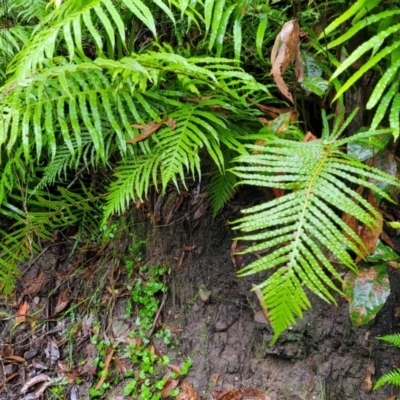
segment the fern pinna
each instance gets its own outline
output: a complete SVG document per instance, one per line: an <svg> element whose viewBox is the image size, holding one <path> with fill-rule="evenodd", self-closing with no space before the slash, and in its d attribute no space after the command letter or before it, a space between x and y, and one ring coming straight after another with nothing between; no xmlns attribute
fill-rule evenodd
<svg viewBox="0 0 400 400"><path fill-rule="evenodd" d="M284 189L286 194L272 201L243 210L244 216L235 222L235 229L240 229L244 234L236 239L255 242L242 253L249 253L262 251L267 253L241 270L238 276L244 276L265 270L274 271L267 280L258 285L264 296L264 300L274 332L273 343L277 340L280 334L295 322L295 317L302 317L303 311L311 306L305 287L326 301L336 303L329 289L342 293L334 281L342 282L342 276L326 253L331 252L337 262L352 270L357 270L350 251L363 258L363 241L340 217L340 213L347 213L369 227L373 227L379 215L375 208L358 193L357 188L361 185L389 200L389 196L370 181L374 180L394 185L400 184L395 177L350 158L341 148L351 141L375 136L378 132L366 132L341 140L334 140L347 124L338 131L328 134L325 118L325 133L322 140L298 143L272 135L266 136L264 145L248 145L251 154L239 156L236 160L238 164L233 170L244 184Z"/></svg>

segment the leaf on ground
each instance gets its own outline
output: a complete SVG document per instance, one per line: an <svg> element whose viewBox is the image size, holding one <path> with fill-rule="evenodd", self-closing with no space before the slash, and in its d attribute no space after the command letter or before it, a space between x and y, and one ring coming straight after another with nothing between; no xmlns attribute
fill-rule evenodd
<svg viewBox="0 0 400 400"><path fill-rule="evenodd" d="M17 316L15 322L17 324L23 322L28 314L28 311L29 305L27 301L23 301L19 306L17 312Z"/></svg>
<svg viewBox="0 0 400 400"><path fill-rule="evenodd" d="M60 357L60 352L57 344L54 339L49 339L46 347L45 352L47 358L50 359L50 363L51 365L55 363Z"/></svg>
<svg viewBox="0 0 400 400"><path fill-rule="evenodd" d="M344 279L343 290L346 298L350 303L349 308L350 318L354 326L359 326L367 323L374 319L376 315L384 305L390 293L390 287L386 264L379 264L367 269L361 269L357 275L351 271L347 272Z"/></svg>
<svg viewBox="0 0 400 400"><path fill-rule="evenodd" d="M269 323L269 312L267 308L264 303L264 297L261 290L256 285L252 284L253 291L254 291L256 295L262 310L262 312L267 322Z"/></svg>
<svg viewBox="0 0 400 400"><path fill-rule="evenodd" d="M34 296L39 293L48 282L49 282L50 278L48 277L44 277L44 273L42 271L37 278L30 280L28 280L24 281L25 287L23 291L21 293L18 300L18 304L20 303L25 295Z"/></svg>
<svg viewBox="0 0 400 400"><path fill-rule="evenodd" d="M25 383L21 389L21 394L25 393L25 392L33 386L39 383L45 382L49 382L51 379L48 375L44 374L39 374L30 379Z"/></svg>
<svg viewBox="0 0 400 400"><path fill-rule="evenodd" d="M282 76L290 64L295 62L298 56L300 40L300 27L297 20L292 20L285 23L276 38L271 53L271 63L272 67L271 72L280 92L290 101L294 104L293 97Z"/></svg>
<svg viewBox="0 0 400 400"><path fill-rule="evenodd" d="M365 246L365 248L359 248L364 257L368 256L370 254L375 250L378 240L383 228L383 219L380 212L374 193L369 189L367 201L380 213L380 218L376 218L376 225L372 227L363 226L359 235ZM355 262L358 262L363 258L357 255Z"/></svg>
<svg viewBox="0 0 400 400"><path fill-rule="evenodd" d="M264 393L256 389L252 388L247 388L239 390L212 390L211 400L270 400L270 398Z"/></svg>
<svg viewBox="0 0 400 400"><path fill-rule="evenodd" d="M164 399L170 397L170 392L176 388L179 384L179 379L175 379L171 377L171 374L169 370L164 377L165 379L166 377L166 382L161 392L161 397Z"/></svg>
<svg viewBox="0 0 400 400"><path fill-rule="evenodd" d="M365 380L364 381L364 391L367 393L371 391L373 386L372 379L372 377L375 373L375 366L373 362L370 362L367 367Z"/></svg>
<svg viewBox="0 0 400 400"><path fill-rule="evenodd" d="M55 313L58 314L68 306L69 302L68 293L69 295L69 289L66 289L62 292L61 292L57 300L57 302L55 308Z"/></svg>
<svg viewBox="0 0 400 400"><path fill-rule="evenodd" d="M200 396L198 394L191 384L184 380L180 386L180 391L178 395L177 396L177 400L201 400Z"/></svg>

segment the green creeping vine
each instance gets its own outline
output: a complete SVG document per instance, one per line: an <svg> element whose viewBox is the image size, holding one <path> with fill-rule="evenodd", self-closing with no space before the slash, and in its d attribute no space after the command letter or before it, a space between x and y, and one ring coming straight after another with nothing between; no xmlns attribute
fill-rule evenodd
<svg viewBox="0 0 400 400"><path fill-rule="evenodd" d="M352 270L358 270L349 251L363 258L362 249L364 245L360 237L341 220L340 213L347 213L369 227L373 227L379 214L356 190L359 185L370 189L384 198L391 200L372 180L399 186L399 182L395 177L350 158L340 149L352 141L365 140L383 132L375 131L361 133L345 139L336 140L352 118L339 129L339 124L329 135L328 120L324 117L324 130L322 140L298 143L272 135L267 135L264 146L248 145L253 154L242 155L235 160L239 165L232 169L244 184L284 189L287 193L279 198L243 211L244 217L236 221L235 229L239 229L246 234L236 239L257 242L242 253L248 253L268 250L267 254L247 266L238 273L240 277L268 269L274 271L268 279L259 285L264 297L265 305L269 311L269 318L274 331L273 344L285 329L295 323L295 317L302 317L302 311L312 306L303 287L308 289L326 301L336 303L328 288L341 293L333 280L342 281L342 275L333 265L326 252L330 252L335 256L335 261Z"/></svg>

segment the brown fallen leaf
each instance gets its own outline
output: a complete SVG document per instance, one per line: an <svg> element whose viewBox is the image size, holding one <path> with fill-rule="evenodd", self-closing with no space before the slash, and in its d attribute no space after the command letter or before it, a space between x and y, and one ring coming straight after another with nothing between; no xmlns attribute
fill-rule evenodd
<svg viewBox="0 0 400 400"><path fill-rule="evenodd" d="M4 384L11 380L15 377L19 375L19 372L15 372L17 373L14 373L6 377L7 378L3 381L0 381L0 387L1 389L4 385Z"/></svg>
<svg viewBox="0 0 400 400"><path fill-rule="evenodd" d="M44 374L39 374L30 379L25 383L21 389L21 393L23 394L24 393L30 388L35 385L39 383L45 382L49 382L51 379L48 375Z"/></svg>
<svg viewBox="0 0 400 400"><path fill-rule="evenodd" d="M177 397L177 400L201 400L200 396L198 394L191 384L184 380L180 386L180 391Z"/></svg>
<svg viewBox="0 0 400 400"><path fill-rule="evenodd" d="M317 137L310 132L311 131L308 131L305 136L303 141L306 142L310 142L318 139L317 138Z"/></svg>
<svg viewBox="0 0 400 400"><path fill-rule="evenodd" d="M168 119L168 117L165 117L158 123L154 121L147 125L134 124L130 125L135 128L142 129L144 129L143 130L140 135L127 141L127 143L136 143L145 139L150 136L158 130Z"/></svg>
<svg viewBox="0 0 400 400"><path fill-rule="evenodd" d="M370 362L367 367L365 380L364 381L364 391L367 393L371 391L373 386L372 379L372 377L375 373L375 367L373 362Z"/></svg>
<svg viewBox="0 0 400 400"><path fill-rule="evenodd" d="M176 388L179 384L179 379L175 379L171 377L171 374L169 370L165 376L166 380L166 382L161 392L161 397L164 399L170 397L170 392Z"/></svg>
<svg viewBox="0 0 400 400"><path fill-rule="evenodd" d="M18 304L20 303L25 295L34 296L40 292L45 285L49 282L51 278L49 277L45 277L43 272L41 272L37 278L30 280L28 280L24 281L25 287L23 291L21 293L18 299Z"/></svg>
<svg viewBox="0 0 400 400"><path fill-rule="evenodd" d="M366 248L360 248L360 250L364 257L365 257L372 253L375 248L379 238L382 232L383 224L383 219L380 212L374 193L370 190L368 190L368 195L367 200L375 209L379 214L381 216L376 219L376 224L374 227L370 228L364 225L361 230L360 235L359 235L363 242ZM362 260L363 257L357 256L355 261L356 263Z"/></svg>
<svg viewBox="0 0 400 400"><path fill-rule="evenodd" d="M70 290L66 289L62 292L61 292L57 300L57 302L55 308L55 313L57 314L59 313L67 307L69 303L68 295Z"/></svg>
<svg viewBox="0 0 400 400"><path fill-rule="evenodd" d="M265 305L264 302L264 297L261 291L256 285L252 284L252 286L253 290L256 295L259 302L264 316L267 322L268 321L269 323L269 315L268 310Z"/></svg>
<svg viewBox="0 0 400 400"><path fill-rule="evenodd" d="M27 364L27 361L22 357L14 355L11 355L4 358L5 363L6 362L9 361L18 363Z"/></svg>
<svg viewBox="0 0 400 400"><path fill-rule="evenodd" d="M239 390L229 390L231 391L223 390L213 390L211 400L270 400L268 396L264 393L256 389L252 388L246 388Z"/></svg>
<svg viewBox="0 0 400 400"><path fill-rule="evenodd" d="M271 63L272 67L271 72L278 87L280 91L288 100L294 104L293 97L282 76L290 64L295 62L298 56L300 40L300 27L297 20L292 20L285 23L276 38L271 53Z"/></svg>
<svg viewBox="0 0 400 400"><path fill-rule="evenodd" d="M19 306L17 312L17 316L15 322L17 324L23 322L28 314L28 311L29 305L27 301L23 301Z"/></svg>
<svg viewBox="0 0 400 400"><path fill-rule="evenodd" d="M50 361L50 365L53 365L60 357L60 353L59 348L55 340L51 338L50 338L45 349L45 352L46 356Z"/></svg>
<svg viewBox="0 0 400 400"><path fill-rule="evenodd" d="M179 333L183 331L183 328L180 328L173 326L165 324L164 327L164 328L168 330L172 333Z"/></svg>
<svg viewBox="0 0 400 400"><path fill-rule="evenodd" d="M106 358L103 370L101 374L101 377L95 388L96 391L100 389L106 378L108 374L107 373L109 370L110 364L115 351L116 350L112 347L107 348L108 354Z"/></svg>

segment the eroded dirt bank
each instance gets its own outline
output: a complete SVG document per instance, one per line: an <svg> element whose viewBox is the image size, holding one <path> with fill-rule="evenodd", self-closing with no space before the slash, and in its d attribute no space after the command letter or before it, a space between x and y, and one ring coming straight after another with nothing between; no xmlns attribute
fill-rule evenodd
<svg viewBox="0 0 400 400"><path fill-rule="evenodd" d="M398 351L377 341L374 337L398 330L400 322L395 310L399 304L400 290L399 273L391 270L391 281L392 293L383 310L370 325L360 328L353 328L348 317L347 303L339 298L339 307L328 305L316 298L312 298L314 306L297 325L283 335L275 347L268 346L272 336L271 329L260 316L260 306L254 293L250 292L252 283L258 283L262 278L261 274L238 280L235 274L237 269L231 259L232 240L235 236L227 222L240 215L240 209L248 204L249 200L239 195L213 221L208 212L197 219L196 214L197 206L192 206L189 201L182 205L168 226L155 227L149 223L144 232L147 236L147 263L171 265L169 279L170 293L164 312L164 321L169 325L182 327L183 331L177 335L172 356L179 360L189 357L194 361L187 379L204 398L208 398L212 389L253 387L265 391L271 400L296 399L360 399L386 400L392 393L390 387L376 392L365 393L366 378L368 366L373 364L376 371L373 381L383 373L398 365L400 358ZM158 225L164 225L165 219L161 215ZM243 261L245 265L252 259L249 255Z"/></svg>

